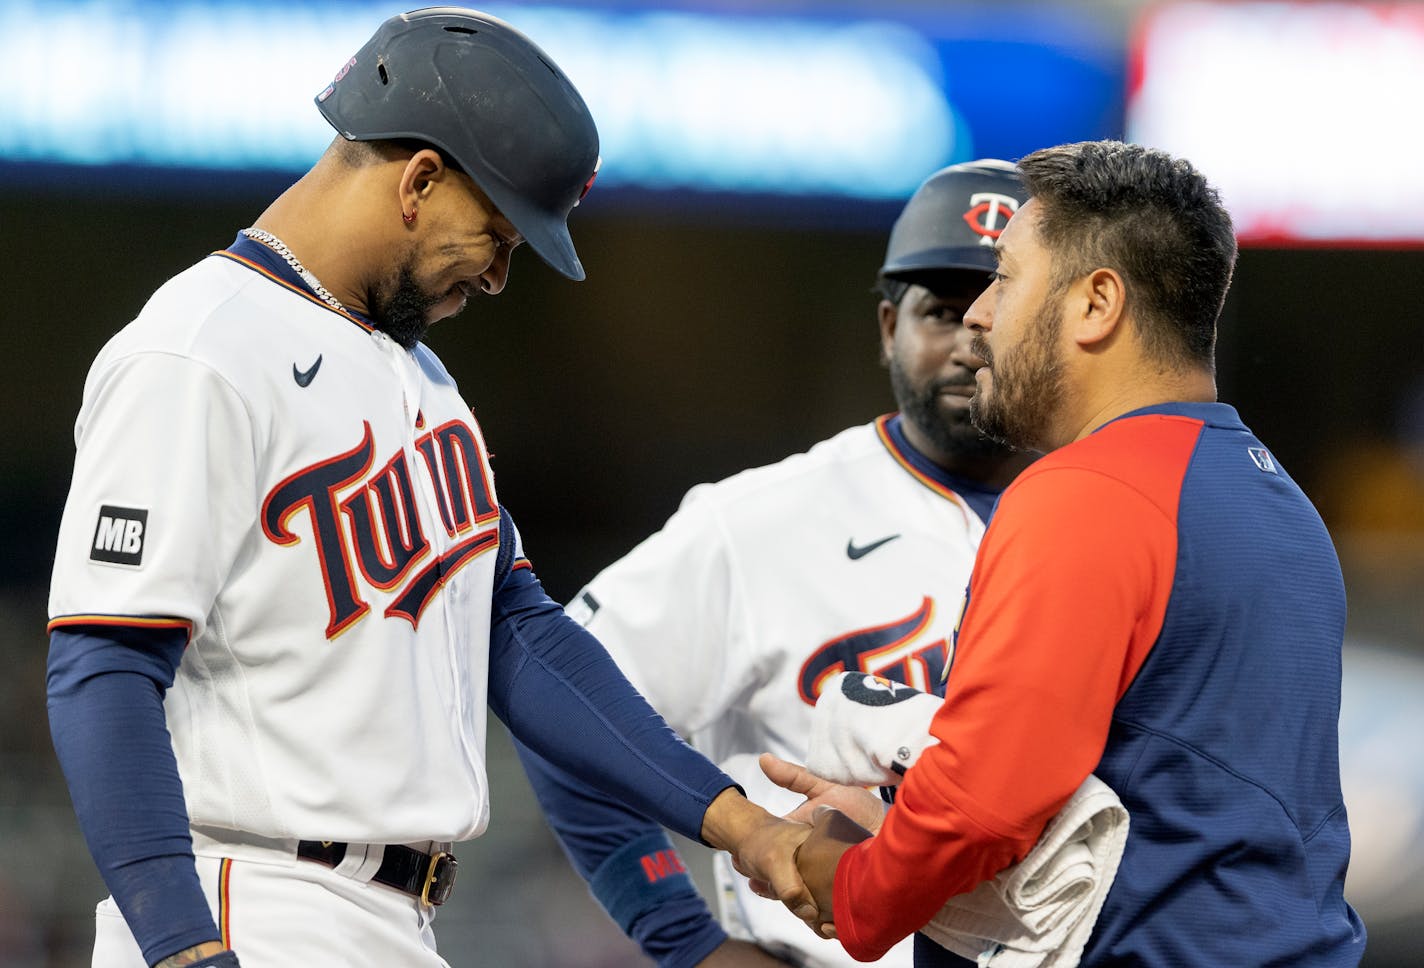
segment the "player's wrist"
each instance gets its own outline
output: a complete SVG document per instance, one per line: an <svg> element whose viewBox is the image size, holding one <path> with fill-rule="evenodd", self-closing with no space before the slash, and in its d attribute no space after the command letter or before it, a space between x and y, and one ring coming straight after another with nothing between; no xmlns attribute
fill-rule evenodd
<svg viewBox="0 0 1424 968"><path fill-rule="evenodd" d="M754 830L777 819L763 808L750 801L735 787L727 787L715 797L705 812L700 833L703 841L714 848L735 853L737 846Z"/></svg>

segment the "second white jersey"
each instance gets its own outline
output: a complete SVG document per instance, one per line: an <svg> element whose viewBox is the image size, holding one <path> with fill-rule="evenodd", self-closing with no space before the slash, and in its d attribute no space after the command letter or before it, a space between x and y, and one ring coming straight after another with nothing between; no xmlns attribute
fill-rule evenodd
<svg viewBox="0 0 1424 968"><path fill-rule="evenodd" d="M631 681L674 728L745 787L749 798L777 814L791 810L801 799L767 782L755 760L765 750L797 763L805 761L812 709L823 680L841 671L861 669L932 691L945 667L983 524L959 495L914 469L887 431L888 418L851 428L799 455L691 490L664 528L598 575L567 608L600 639ZM778 903L756 897L720 854L717 865L722 922L732 934L794 952L809 965L856 965L836 942L819 941ZM911 965L909 939L890 952L883 964Z"/></svg>

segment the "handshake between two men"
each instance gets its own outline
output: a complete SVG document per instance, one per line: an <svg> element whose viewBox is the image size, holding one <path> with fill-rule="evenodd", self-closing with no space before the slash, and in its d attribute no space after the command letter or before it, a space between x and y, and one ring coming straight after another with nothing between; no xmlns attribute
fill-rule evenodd
<svg viewBox="0 0 1424 968"><path fill-rule="evenodd" d="M759 767L771 782L805 799L782 820L735 796L752 820L735 834L734 865L759 896L780 901L823 938L838 938L834 906L836 873L846 851L880 832L887 806L868 786L897 786L925 749L936 743L929 726L943 702L937 697L866 674L842 673L827 684L816 705L806 767L787 762L769 753L760 756ZM944 884L941 898L931 884L906 896L896 906L908 931L919 931L941 947L972 962L990 956L1018 964L1074 968L1079 962L1123 856L1130 820L1120 798L1096 776L1090 775L1045 826L1026 854L981 866L956 891ZM847 950L858 958L877 949L878 943L861 936L864 924L852 929L842 915Z"/></svg>
<svg viewBox="0 0 1424 968"><path fill-rule="evenodd" d="M776 825L767 825L750 835L733 857L735 869L749 879L753 891L763 897L779 900L821 937L836 938L833 911L834 878L840 858L850 847L874 835L884 818L884 802L865 788L838 784L819 777L804 767L766 753L759 758L762 771L775 783L807 799Z"/></svg>
<svg viewBox="0 0 1424 968"><path fill-rule="evenodd" d="M718 843L703 834L710 844L730 850L736 870L748 878L753 893L781 902L822 938L836 938L833 903L836 870L844 852L878 832L885 818L886 804L866 787L877 785L895 786L926 747L933 744L929 724L942 702L939 698L872 675L845 672L826 683L813 714L807 766L787 762L770 753L761 754L758 764L769 781L805 799L779 822L755 806L763 822L735 840Z"/></svg>

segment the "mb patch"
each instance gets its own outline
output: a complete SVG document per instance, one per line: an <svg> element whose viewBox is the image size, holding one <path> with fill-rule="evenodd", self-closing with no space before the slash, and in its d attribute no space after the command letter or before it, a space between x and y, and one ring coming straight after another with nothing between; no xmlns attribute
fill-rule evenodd
<svg viewBox="0 0 1424 968"><path fill-rule="evenodd" d="M146 509L136 509L105 505L100 508L90 555L92 561L135 566L141 565L148 512Z"/></svg>

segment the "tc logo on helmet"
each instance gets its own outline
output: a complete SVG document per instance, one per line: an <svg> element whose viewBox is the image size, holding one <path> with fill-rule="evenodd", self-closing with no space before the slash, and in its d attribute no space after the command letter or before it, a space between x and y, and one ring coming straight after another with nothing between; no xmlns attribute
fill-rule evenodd
<svg viewBox="0 0 1424 968"><path fill-rule="evenodd" d="M969 201L971 206L962 216L971 231L980 236L979 243L985 246L992 246L1001 233L1004 226L1016 212L1019 206L1019 200L1013 196L990 192L972 194Z"/></svg>

